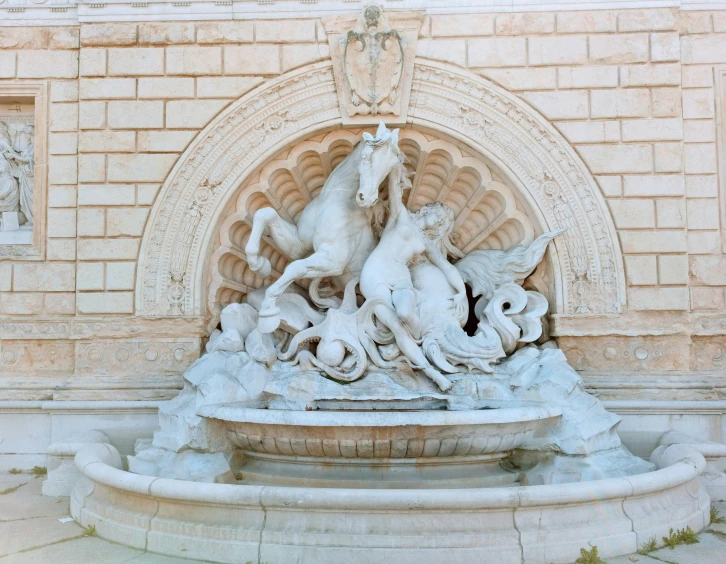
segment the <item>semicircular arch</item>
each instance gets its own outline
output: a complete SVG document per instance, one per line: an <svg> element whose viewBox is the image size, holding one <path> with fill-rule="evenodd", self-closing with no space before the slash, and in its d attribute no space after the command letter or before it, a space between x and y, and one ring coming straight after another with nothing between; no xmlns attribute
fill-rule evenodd
<svg viewBox="0 0 726 564"><path fill-rule="evenodd" d="M442 135L460 144L467 151L481 154L505 175L525 201L539 230L567 229L551 250L555 291L554 314L617 314L625 302L625 284L620 250L610 214L595 181L575 151L544 117L516 96L485 79L452 65L416 58L407 126L428 135ZM323 62L297 69L259 86L223 111L196 138L168 175L152 210L142 240L136 289L136 315L159 317L207 317L205 293L209 284L207 268L222 222L231 225L225 213L241 187L269 161L292 146L287 158L292 162L304 156L303 149L294 149L298 142L342 126L331 61ZM356 143L355 137L350 131L341 137L342 143ZM274 195L263 191L267 200Z"/></svg>

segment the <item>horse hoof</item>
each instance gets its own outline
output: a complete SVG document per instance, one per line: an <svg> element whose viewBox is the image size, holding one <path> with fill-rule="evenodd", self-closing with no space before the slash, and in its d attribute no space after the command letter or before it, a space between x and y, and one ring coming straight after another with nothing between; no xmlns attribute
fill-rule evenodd
<svg viewBox="0 0 726 564"><path fill-rule="evenodd" d="M271 262L265 257L260 257L259 255L247 254L247 261L248 265L252 271L257 272L264 278L268 277L271 273Z"/></svg>
<svg viewBox="0 0 726 564"><path fill-rule="evenodd" d="M258 326L259 333L271 333L277 329L281 323L280 310L278 307L267 308L263 307L259 313Z"/></svg>

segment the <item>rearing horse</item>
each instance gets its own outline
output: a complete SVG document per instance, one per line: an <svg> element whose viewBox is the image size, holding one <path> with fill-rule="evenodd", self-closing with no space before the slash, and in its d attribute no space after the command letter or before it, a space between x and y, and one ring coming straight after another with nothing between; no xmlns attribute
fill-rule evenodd
<svg viewBox="0 0 726 564"><path fill-rule="evenodd" d="M273 208L263 208L254 213L252 231L245 250L249 267L267 277L271 271L269 259L259 256L261 237L268 230L277 247L294 261L287 266L280 278L267 288L259 315L258 329L263 333L273 332L280 325L280 310L276 304L277 299L292 282L305 278L343 277L343 283L360 273L367 258L376 244L368 209L378 201L379 186L395 165L401 162L402 154L398 146L398 128L391 133L382 122L374 136L366 132L357 146L333 171L326 181L319 195L306 206L296 225L283 220Z"/></svg>

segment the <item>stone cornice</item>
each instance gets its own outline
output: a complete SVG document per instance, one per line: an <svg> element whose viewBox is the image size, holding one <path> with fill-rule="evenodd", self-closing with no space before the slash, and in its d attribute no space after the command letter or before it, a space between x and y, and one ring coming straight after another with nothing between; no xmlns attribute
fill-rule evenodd
<svg viewBox="0 0 726 564"><path fill-rule="evenodd" d="M645 312L625 313L617 315L605 315L597 316L597 322L593 316L555 315L550 318L550 335L557 337L578 337L621 336L630 337L682 335L689 336L709 336L726 335L726 315L721 313L661 312Z"/></svg>
<svg viewBox="0 0 726 564"><path fill-rule="evenodd" d="M73 340L93 338L110 338L115 339L153 337L170 337L182 334L186 337L204 336L204 319L191 317L168 318L116 317L83 316L67 317L58 316L45 318L9 317L0 317L0 340L40 340L44 339L59 340Z"/></svg>
<svg viewBox="0 0 726 564"><path fill-rule="evenodd" d="M231 20L289 18L314 18L356 11L365 3L361 0L114 0L83 1L71 0L0 0L0 26L76 25L82 23L124 22L137 21L176 21ZM715 2L687 0L648 0L626 1L616 4L595 0L582 0L567 3L530 1L502 3L491 0L384 0L386 10L424 10L426 14L494 13L549 11L596 10L675 7L684 10L726 10L726 2Z"/></svg>

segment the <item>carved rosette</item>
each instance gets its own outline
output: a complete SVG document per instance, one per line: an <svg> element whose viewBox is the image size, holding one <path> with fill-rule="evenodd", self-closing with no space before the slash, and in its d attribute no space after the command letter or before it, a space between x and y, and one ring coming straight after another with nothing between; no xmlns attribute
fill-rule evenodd
<svg viewBox="0 0 726 564"><path fill-rule="evenodd" d="M555 295L553 312L569 314L601 314L618 312L624 300L624 280L622 262L613 223L594 180L572 148L545 119L518 98L486 80L461 69L441 63L417 59L410 97L409 127L430 134L437 131L470 147L472 153L485 156L502 174L507 185L514 186L537 232L566 228L567 232L554 243L553 256ZM323 62L299 69L261 86L221 113L199 136L170 173L151 214L142 243L140 276L137 282L137 316L208 316L205 294L217 269L211 257L224 218L238 210L236 202L243 186L248 187L262 163L315 134L339 127L343 120L331 62ZM272 207L285 208L269 191L261 190Z"/></svg>

